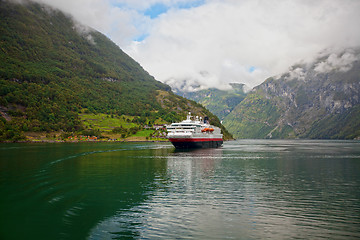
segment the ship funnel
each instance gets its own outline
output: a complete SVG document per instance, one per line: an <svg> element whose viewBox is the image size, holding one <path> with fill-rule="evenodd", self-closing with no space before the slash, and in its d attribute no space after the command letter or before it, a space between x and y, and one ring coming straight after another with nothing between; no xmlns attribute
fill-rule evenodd
<svg viewBox="0 0 360 240"><path fill-rule="evenodd" d="M209 123L209 119L208 116L205 116L204 119L204 123Z"/></svg>

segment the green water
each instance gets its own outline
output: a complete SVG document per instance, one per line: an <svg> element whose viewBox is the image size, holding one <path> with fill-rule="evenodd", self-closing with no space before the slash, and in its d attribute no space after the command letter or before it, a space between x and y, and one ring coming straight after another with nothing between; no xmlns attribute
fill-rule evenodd
<svg viewBox="0 0 360 240"><path fill-rule="evenodd" d="M223 148L188 151L176 151L169 143L98 143L46 144L0 144L0 239L227 239L360 239L360 141L242 140L231 142L225 142Z"/></svg>

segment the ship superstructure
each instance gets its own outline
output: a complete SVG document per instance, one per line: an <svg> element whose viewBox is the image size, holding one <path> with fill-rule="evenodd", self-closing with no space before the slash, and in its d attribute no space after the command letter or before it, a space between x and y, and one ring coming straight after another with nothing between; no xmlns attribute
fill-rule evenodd
<svg viewBox="0 0 360 240"><path fill-rule="evenodd" d="M167 136L171 143L177 148L213 148L221 146L223 142L221 131L221 129L217 127L210 125L206 116L204 120L200 117L196 116L193 120L190 112L186 120L178 123L173 123L167 126L167 130L168 132Z"/></svg>

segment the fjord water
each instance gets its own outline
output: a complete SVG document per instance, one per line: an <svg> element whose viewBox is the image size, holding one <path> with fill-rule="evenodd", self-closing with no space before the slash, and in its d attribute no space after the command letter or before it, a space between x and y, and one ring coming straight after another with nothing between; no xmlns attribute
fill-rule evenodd
<svg viewBox="0 0 360 240"><path fill-rule="evenodd" d="M198 239L360 239L360 141L260 140L241 140L224 143L223 148L186 151L177 151L169 143L97 143L23 144L0 144L0 239Z"/></svg>

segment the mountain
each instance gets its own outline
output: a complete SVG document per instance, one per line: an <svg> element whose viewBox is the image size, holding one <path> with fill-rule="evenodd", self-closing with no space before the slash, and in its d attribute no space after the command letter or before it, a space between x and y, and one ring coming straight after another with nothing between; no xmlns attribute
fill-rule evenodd
<svg viewBox="0 0 360 240"><path fill-rule="evenodd" d="M174 89L174 92L180 96L193 100L203 105L218 117L222 120L245 98L247 94L244 90L244 84L230 83L231 89L227 90L221 90L214 88L199 90L190 92L179 89Z"/></svg>
<svg viewBox="0 0 360 240"><path fill-rule="evenodd" d="M360 137L360 49L348 49L343 51L325 54L321 54L316 60L308 64L299 64L294 66L287 72L278 77L269 78L263 83L252 90L247 96L224 120L224 126L237 138L300 138L323 139L355 139Z"/></svg>
<svg viewBox="0 0 360 240"><path fill-rule="evenodd" d="M222 127L226 137L230 136L220 123L219 119L203 107L193 101L187 100L172 93L169 86L158 81L148 74L144 69L104 35L78 23L69 16L48 6L26 1L21 4L4 0L0 0L0 140L24 140L27 132L87 132L92 129L81 118L82 114L106 114L112 117L123 117L130 121L144 124L155 123L165 123L184 119L188 111L200 116L209 116L213 124Z"/></svg>

